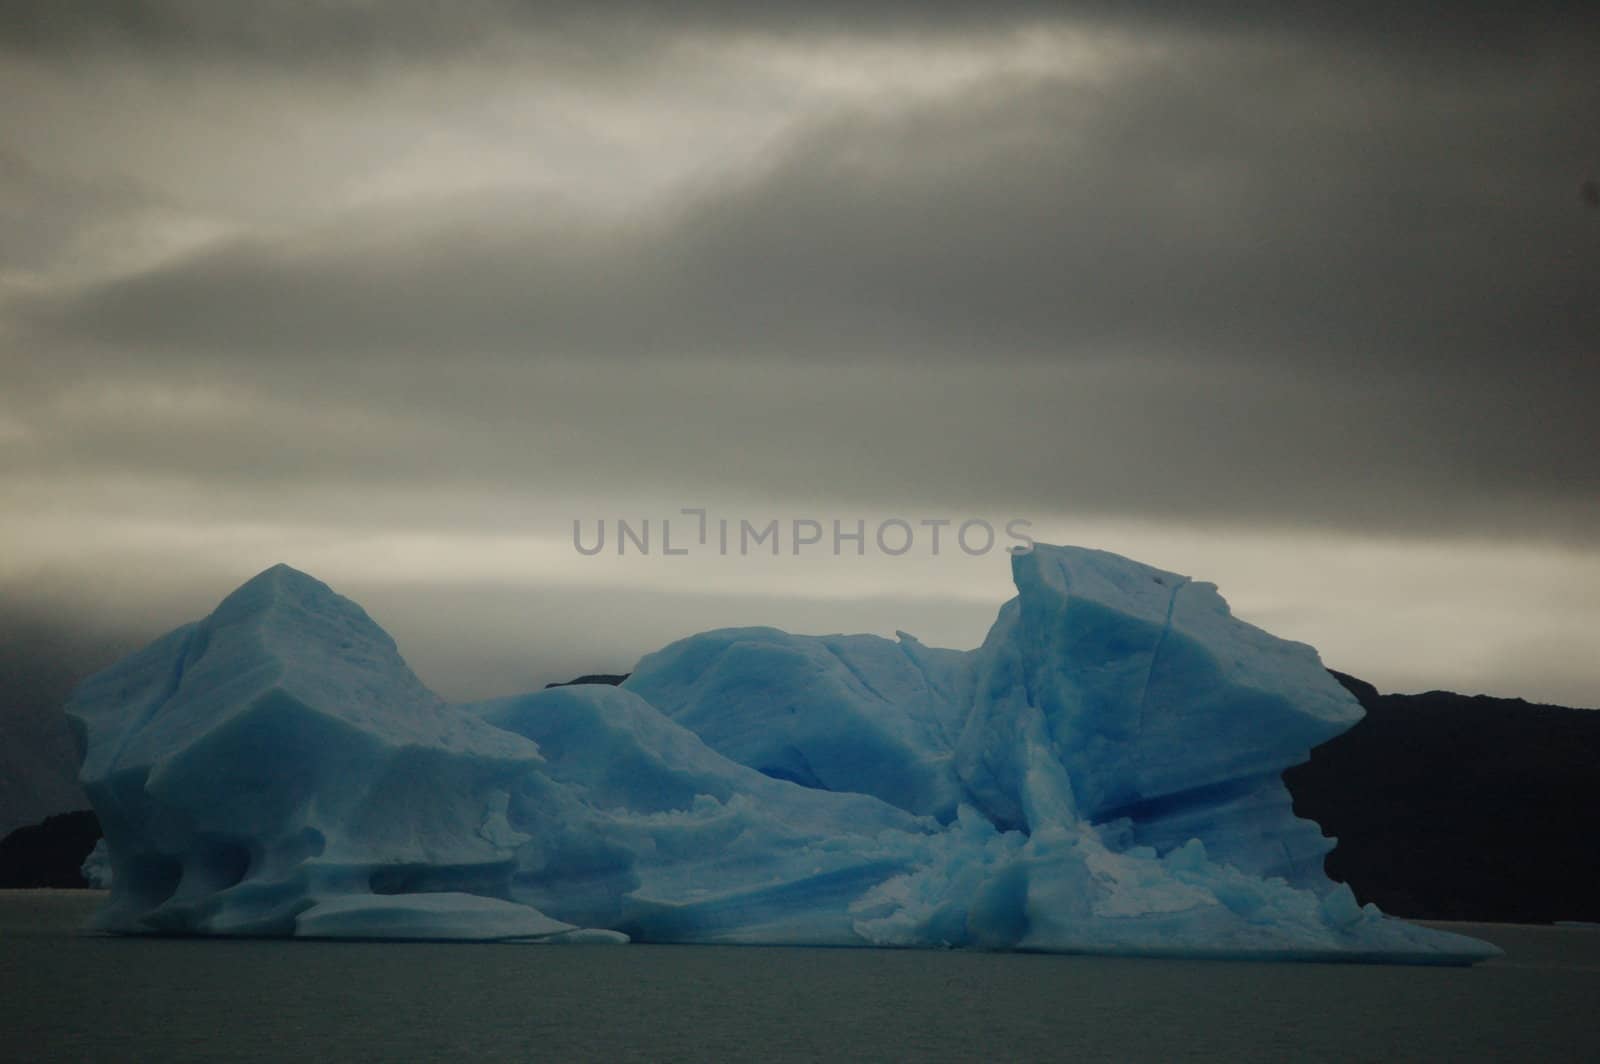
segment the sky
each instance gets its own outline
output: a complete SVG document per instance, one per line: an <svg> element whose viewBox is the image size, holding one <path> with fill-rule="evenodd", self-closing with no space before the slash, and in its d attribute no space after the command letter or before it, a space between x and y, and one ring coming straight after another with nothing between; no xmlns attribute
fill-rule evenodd
<svg viewBox="0 0 1600 1064"><path fill-rule="evenodd" d="M1600 211L1582 190L1600 175L1600 21L1578 4L1337 5L1052 3L572 4L4 0L0 8L0 533L0 636L52 676L93 666L209 609L237 583L281 560L361 601L429 684L453 699L496 695L591 671L625 671L642 653L709 626L766 623L806 632L909 630L931 644L977 646L1010 589L1004 523L1021 519L1034 539L1098 546L1217 583L1237 614L1388 690L1450 689L1600 706ZM781 551L661 553L661 521L681 544L697 517L780 524ZM865 553L791 549L793 520L867 524ZM1002 530L992 551L964 553L949 537L969 519ZM653 524L653 552L615 554L616 520ZM897 518L915 533L904 555L879 549L872 532ZM573 523L613 535L594 557L574 549ZM922 521L950 521L937 556Z"/></svg>

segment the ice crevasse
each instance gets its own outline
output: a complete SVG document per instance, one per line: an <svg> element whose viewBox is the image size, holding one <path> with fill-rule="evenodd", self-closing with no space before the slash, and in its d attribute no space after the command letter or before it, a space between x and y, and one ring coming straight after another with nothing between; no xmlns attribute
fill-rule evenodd
<svg viewBox="0 0 1600 1064"><path fill-rule="evenodd" d="M113 888L96 926L121 933L415 939L848 945L1468 964L1497 953L1486 943L1388 918L1322 874L1332 840L1293 813L1280 773L1361 718L1360 705L1325 671L1314 650L1236 620L1215 587L1099 550L1040 545L1011 559L1017 591L977 650L931 649L910 636L801 636L761 627L694 634L643 658L623 686L571 685L465 705L445 704L412 674L390 637L357 605L308 575L280 564L237 588L205 619L178 629L80 685L66 708L85 750L81 778L102 823Z"/></svg>

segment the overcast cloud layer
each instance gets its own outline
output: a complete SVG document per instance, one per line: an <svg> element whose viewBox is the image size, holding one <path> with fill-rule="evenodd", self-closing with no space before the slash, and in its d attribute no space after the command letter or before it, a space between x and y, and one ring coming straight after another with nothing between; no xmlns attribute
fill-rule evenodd
<svg viewBox="0 0 1600 1064"><path fill-rule="evenodd" d="M191 617L265 564L287 560L362 598L445 694L485 694L631 660L689 630L765 620L808 630L907 628L935 641L974 645L1008 589L1004 556L896 559L582 558L570 546L572 519L665 517L699 504L737 518L1028 517L1041 538L1086 541L1216 581L1244 617L1319 646L1328 662L1392 688L1447 687L1600 704L1600 357L1600 213L1581 190L1600 175L1600 29L1582 5L1348 5L1314 16L1292 5L949 4L659 5L391 4L39 3L0 3L0 349L0 609L6 629L81 624L109 647Z"/></svg>

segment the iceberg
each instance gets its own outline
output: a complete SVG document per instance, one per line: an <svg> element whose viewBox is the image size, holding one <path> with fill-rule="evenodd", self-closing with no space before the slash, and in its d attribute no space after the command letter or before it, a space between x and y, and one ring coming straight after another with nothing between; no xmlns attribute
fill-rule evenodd
<svg viewBox="0 0 1600 1064"><path fill-rule="evenodd" d="M204 620L181 628L79 686L67 708L84 751L81 779L103 823L112 891L95 925L119 933L568 942L670 942L907 947L1468 964L1499 952L1484 942L1389 919L1322 874L1333 841L1293 813L1280 774L1363 713L1307 646L1279 639L1234 618L1215 587L1098 550L1040 545L1011 557L1016 588L981 647L967 652L926 647L910 636L799 636L764 627L719 630L688 637L645 657L621 687L583 683L465 705L447 705L412 675L389 636L355 604L304 573L279 565L246 582Z"/></svg>
<svg viewBox="0 0 1600 1064"><path fill-rule="evenodd" d="M357 606L301 572L277 565L234 591L206 620L180 628L80 685L67 709L85 752L80 776L104 830L114 886L96 924L107 929L192 934L272 935L365 933L372 926L420 926L428 915L470 937L524 937L533 924L504 898L515 858L502 833L508 786L542 759L535 744L446 705L412 674L389 637ZM359 896L381 910L381 919L363 920L348 900ZM402 914L384 895L431 895ZM507 912L492 916L479 902L501 898Z"/></svg>

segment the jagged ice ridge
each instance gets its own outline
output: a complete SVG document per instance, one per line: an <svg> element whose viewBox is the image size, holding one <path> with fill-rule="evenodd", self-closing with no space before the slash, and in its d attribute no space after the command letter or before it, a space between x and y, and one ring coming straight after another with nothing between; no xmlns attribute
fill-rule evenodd
<svg viewBox="0 0 1600 1064"><path fill-rule="evenodd" d="M1389 919L1322 874L1332 840L1293 813L1280 773L1362 716L1307 645L1281 640L1234 618L1214 587L1101 551L1043 545L1011 559L1017 590L979 649L964 652L926 647L909 635L802 637L763 627L693 635L644 658L623 686L576 685L453 707L415 678L388 635L354 603L287 565L271 568L237 589L214 611L81 684L67 709L85 751L81 777L103 825L113 888L96 926L121 933L476 940L662 942L950 947L1163 955L1470 963L1498 952L1478 941Z"/></svg>

